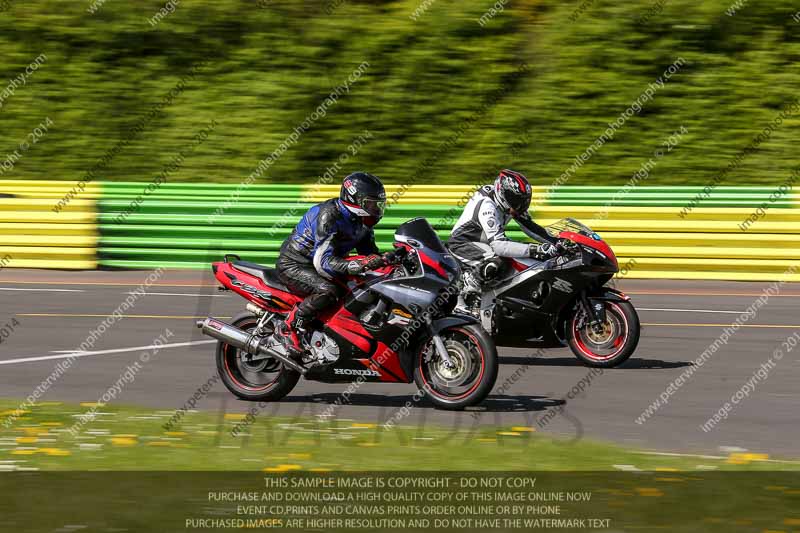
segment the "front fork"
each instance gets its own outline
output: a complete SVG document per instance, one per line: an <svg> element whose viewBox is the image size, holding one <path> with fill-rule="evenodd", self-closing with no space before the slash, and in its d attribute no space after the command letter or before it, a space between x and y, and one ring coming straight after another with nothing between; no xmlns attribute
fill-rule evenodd
<svg viewBox="0 0 800 533"><path fill-rule="evenodd" d="M426 321L429 333L433 341L435 350L438 355L448 369L453 369L455 366L452 360L449 356L447 349L441 336L433 329L432 321L429 316Z"/></svg>
<svg viewBox="0 0 800 533"><path fill-rule="evenodd" d="M590 301L585 290L580 292L579 301L579 307L583 312L579 319L578 328L581 329L588 324L596 332L601 332L602 328L606 321L606 309L603 301L599 300Z"/></svg>

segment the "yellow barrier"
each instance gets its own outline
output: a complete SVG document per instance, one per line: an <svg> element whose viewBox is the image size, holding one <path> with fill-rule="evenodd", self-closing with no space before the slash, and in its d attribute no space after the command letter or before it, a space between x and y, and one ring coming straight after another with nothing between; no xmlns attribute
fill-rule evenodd
<svg viewBox="0 0 800 533"><path fill-rule="evenodd" d="M0 181L0 258L6 258L3 262L5 267L76 269L93 269L97 267L97 250L99 239L96 199L100 193L100 186L91 184L75 199L71 200L59 213L52 210L57 201L70 191L74 184L70 182L49 182L7 181Z"/></svg>

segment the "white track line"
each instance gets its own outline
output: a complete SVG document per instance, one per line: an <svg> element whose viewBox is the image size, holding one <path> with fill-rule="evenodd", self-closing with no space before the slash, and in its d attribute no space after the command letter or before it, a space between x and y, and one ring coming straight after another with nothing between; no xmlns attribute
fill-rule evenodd
<svg viewBox="0 0 800 533"><path fill-rule="evenodd" d="M145 295L177 296L202 297L218 297L229 298L229 295L209 294L197 294L175 293L149 292L145 292ZM133 292L127 292L123 294L131 295L136 294Z"/></svg>
<svg viewBox="0 0 800 533"><path fill-rule="evenodd" d="M633 453L644 455L666 456L673 457L699 458L704 459L714 459L719 460L728 458L727 456L707 455L686 453L668 452L644 451L634 451ZM796 464L800 464L800 461L792 460L770 459L763 459L759 461L762 462Z"/></svg>
<svg viewBox="0 0 800 533"><path fill-rule="evenodd" d="M637 310L646 311L653 311L676 312L682 312L705 313L714 313L737 314L741 314L745 311L718 310L694 309L663 308L650 308L636 307Z"/></svg>
<svg viewBox="0 0 800 533"><path fill-rule="evenodd" d="M0 290L5 291L27 291L60 292L85 292L84 290L70 289L64 289L42 288L16 288L0 287Z"/></svg>
<svg viewBox="0 0 800 533"><path fill-rule="evenodd" d="M82 357L120 353L131 352L156 348L160 349L181 347L204 344L208 344L218 342L215 340L203 340L197 341L156 345L151 345L125 348L86 352L74 351L57 355L21 358L8 360L0 360L0 365L16 364L30 362Z"/></svg>

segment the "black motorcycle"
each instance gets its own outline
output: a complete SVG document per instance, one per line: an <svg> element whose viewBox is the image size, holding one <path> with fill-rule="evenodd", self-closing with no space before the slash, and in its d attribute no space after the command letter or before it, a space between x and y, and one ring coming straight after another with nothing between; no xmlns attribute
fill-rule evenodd
<svg viewBox="0 0 800 533"><path fill-rule="evenodd" d="M640 322L636 311L628 296L606 285L619 269L616 257L610 247L591 229L570 217L547 227L548 233L559 239L560 255L544 262L531 259L503 259L504 264L493 278L485 281L482 296L465 299L466 306L459 306L456 310L479 318L484 329L491 334L498 346L525 347L552 347L568 345L579 360L592 367L614 367L626 361L637 347L640 335Z"/></svg>

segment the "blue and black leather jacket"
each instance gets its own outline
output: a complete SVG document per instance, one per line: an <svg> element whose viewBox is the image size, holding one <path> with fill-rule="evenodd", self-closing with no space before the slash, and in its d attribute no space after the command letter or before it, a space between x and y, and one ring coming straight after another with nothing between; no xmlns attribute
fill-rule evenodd
<svg viewBox="0 0 800 533"><path fill-rule="evenodd" d="M322 276L328 278L347 273L348 262L343 258L354 249L361 255L375 254L379 252L375 242L373 229L363 223L362 219L348 210L338 199L334 198L314 206L308 210L281 247L281 262L289 262L311 265Z"/></svg>

